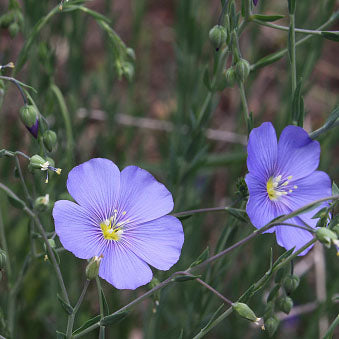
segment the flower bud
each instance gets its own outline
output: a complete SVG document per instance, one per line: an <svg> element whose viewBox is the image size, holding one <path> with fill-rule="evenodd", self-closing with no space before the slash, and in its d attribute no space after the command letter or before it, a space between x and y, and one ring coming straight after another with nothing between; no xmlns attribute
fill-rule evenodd
<svg viewBox="0 0 339 339"><path fill-rule="evenodd" d="M32 105L24 105L20 110L20 117L22 121L26 127L35 138L37 138L39 125L38 116L35 107Z"/></svg>
<svg viewBox="0 0 339 339"><path fill-rule="evenodd" d="M332 242L336 242L334 241L339 239L336 233L327 228L323 227L317 229L316 234L317 239L322 243L328 248L330 248Z"/></svg>
<svg viewBox="0 0 339 339"><path fill-rule="evenodd" d="M46 160L42 158L42 157L38 155L35 155L30 158L30 162L29 164L31 168L36 169L42 169L46 162Z"/></svg>
<svg viewBox="0 0 339 339"><path fill-rule="evenodd" d="M283 281L283 285L287 293L289 294L295 290L296 290L299 285L300 281L300 279L298 276L294 275L289 275L285 277Z"/></svg>
<svg viewBox="0 0 339 339"><path fill-rule="evenodd" d="M49 194L44 195L46 196L41 196L36 199L34 203L34 208L37 210L41 212L45 211L49 206Z"/></svg>
<svg viewBox="0 0 339 339"><path fill-rule="evenodd" d="M100 264L101 261L103 256L102 255L98 257L98 256L93 257L89 262L86 268L86 275L87 279L91 280L96 278L98 276Z"/></svg>
<svg viewBox="0 0 339 339"><path fill-rule="evenodd" d="M293 306L293 301L290 297L287 296L279 298L277 302L278 306L279 309L286 314L289 314Z"/></svg>
<svg viewBox="0 0 339 339"><path fill-rule="evenodd" d="M268 332L270 337L273 336L277 329L279 325L279 321L277 317L276 316L272 316L266 320L264 324L265 328Z"/></svg>
<svg viewBox="0 0 339 339"><path fill-rule="evenodd" d="M54 240L55 239L50 238L49 240L48 238L48 242L50 246L52 249L56 248L56 244ZM47 253L47 247L45 243L44 244L44 248Z"/></svg>
<svg viewBox="0 0 339 339"><path fill-rule="evenodd" d="M247 78L250 72L250 65L248 61L244 59L240 59L236 64L236 74L238 78L241 82L244 82Z"/></svg>
<svg viewBox="0 0 339 339"><path fill-rule="evenodd" d="M253 322L258 323L260 322L261 318L258 318L248 305L244 303L236 302L237 303L233 303L232 306L233 310L239 314L242 317L248 320Z"/></svg>
<svg viewBox="0 0 339 339"><path fill-rule="evenodd" d="M233 87L236 81L236 75L234 67L231 67L226 70L225 70L224 74L226 81L226 86L231 87Z"/></svg>
<svg viewBox="0 0 339 339"><path fill-rule="evenodd" d="M209 37L211 42L217 51L218 51L221 46L226 42L227 37L227 33L226 28L220 25L215 25L209 32Z"/></svg>
<svg viewBox="0 0 339 339"><path fill-rule="evenodd" d="M48 130L44 132L43 137L43 142L48 151L51 152L56 144L57 142L57 136L55 132L51 130Z"/></svg>
<svg viewBox="0 0 339 339"><path fill-rule="evenodd" d="M5 251L1 249L0 250L0 270L3 270L6 266L7 256Z"/></svg>
<svg viewBox="0 0 339 339"><path fill-rule="evenodd" d="M9 28L9 32L12 38L13 38L19 33L20 29L20 28L17 22L14 22L10 24Z"/></svg>

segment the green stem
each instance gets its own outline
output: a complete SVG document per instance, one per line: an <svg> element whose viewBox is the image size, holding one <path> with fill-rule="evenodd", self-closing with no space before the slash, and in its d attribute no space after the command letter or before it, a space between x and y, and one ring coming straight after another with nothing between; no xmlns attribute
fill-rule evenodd
<svg viewBox="0 0 339 339"><path fill-rule="evenodd" d="M339 313L332 323L325 334L323 338L324 339L331 339L333 337L333 333L336 327L339 326Z"/></svg>
<svg viewBox="0 0 339 339"><path fill-rule="evenodd" d="M290 28L286 26L283 26L267 22L264 22L260 20L256 19L253 19L250 21L261 25L284 31L289 31ZM309 34L314 35L321 36L323 32L324 31L316 30L312 30L296 28L293 30L297 33ZM339 31L329 31L332 33L338 33Z"/></svg>
<svg viewBox="0 0 339 339"><path fill-rule="evenodd" d="M32 199L29 192L27 188L27 186L22 173L21 166L19 161L18 156L15 156L16 167L17 167L19 175L24 191L26 198L30 205L31 208L32 206Z"/></svg>
<svg viewBox="0 0 339 339"><path fill-rule="evenodd" d="M207 327L202 329L193 339L199 339L204 337L210 330L216 326L233 312L233 308L231 307L230 307L216 319L212 322Z"/></svg>
<svg viewBox="0 0 339 339"><path fill-rule="evenodd" d="M200 209L184 211L182 212L174 213L173 216L177 217L191 215L199 213L212 212L222 211L226 211L230 210L235 211L242 213L246 213L246 211L241 209L232 208L227 206L224 206L222 207L204 208Z"/></svg>
<svg viewBox="0 0 339 339"><path fill-rule="evenodd" d="M7 257L6 263L6 267L8 276L8 282L10 282L12 272L11 265L9 257L8 248L7 244L5 231L2 214L1 207L0 209L0 244L2 248L6 253Z"/></svg>
<svg viewBox="0 0 339 339"><path fill-rule="evenodd" d="M231 306L233 304L232 301L231 301L220 293L215 289L204 281L199 278L196 278L198 279L194 279L198 282L203 286L208 289L222 300L225 302L223 303L229 304Z"/></svg>
<svg viewBox="0 0 339 339"><path fill-rule="evenodd" d="M286 48L279 51L271 54L261 59L254 64L251 65L251 71L253 71L266 65L274 62L280 59L287 53L288 53L288 49ZM337 20L339 12L336 12L322 25L315 30L320 31L329 26L334 22ZM298 46L306 42L311 38L315 36L313 35L307 35L307 36L297 41L296 40L295 46Z"/></svg>
<svg viewBox="0 0 339 339"><path fill-rule="evenodd" d="M104 316L104 310L103 303L102 288L101 283L99 277L96 277L97 290L98 290L99 305L101 320ZM99 338L101 339L105 337L105 328L104 326L100 326L99 333Z"/></svg>
<svg viewBox="0 0 339 339"><path fill-rule="evenodd" d="M243 82L239 82L239 86L241 101L243 109L244 119L247 125L248 131L249 134L250 132L250 117L249 112L246 95L245 93L244 84Z"/></svg>
<svg viewBox="0 0 339 339"><path fill-rule="evenodd" d="M296 52L295 31L295 14L291 14L289 15L290 19L289 38L290 56L291 70L292 92L292 96L293 98L295 92L297 80L296 65Z"/></svg>
<svg viewBox="0 0 339 339"><path fill-rule="evenodd" d="M72 338L72 334L75 317L75 316L77 312L80 307L85 295L90 282L90 280L86 279L83 289L75 306L72 314L68 316L68 320L66 332L66 338L68 339Z"/></svg>

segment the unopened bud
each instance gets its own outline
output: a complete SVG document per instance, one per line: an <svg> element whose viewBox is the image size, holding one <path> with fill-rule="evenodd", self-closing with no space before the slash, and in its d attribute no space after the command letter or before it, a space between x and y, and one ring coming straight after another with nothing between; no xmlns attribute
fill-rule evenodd
<svg viewBox="0 0 339 339"><path fill-rule="evenodd" d="M30 158L30 162L29 167L31 169L39 169L42 171L46 171L46 178L45 183L48 183L48 171L51 171L57 173L59 176L61 173L61 169L59 168L55 168L53 159L47 157L46 160L42 158L42 157L38 155L35 155Z"/></svg>
<svg viewBox="0 0 339 339"><path fill-rule="evenodd" d="M330 248L331 244L335 242L335 240L338 240L338 237L336 233L329 229L324 227L322 227L317 229L316 234L317 239L327 247Z"/></svg>
<svg viewBox="0 0 339 339"><path fill-rule="evenodd" d="M41 196L36 199L34 203L34 205L35 209L41 212L46 210L48 208L49 204L49 194L44 195L46 196Z"/></svg>
<svg viewBox="0 0 339 339"><path fill-rule="evenodd" d="M226 42L227 37L227 33L226 28L220 25L215 25L209 32L209 39L215 48L217 52L221 46Z"/></svg>
<svg viewBox="0 0 339 339"><path fill-rule="evenodd" d="M48 130L44 132L43 137L43 141L45 146L49 152L51 152L56 144L57 142L57 136L55 132L51 130Z"/></svg>
<svg viewBox="0 0 339 339"><path fill-rule="evenodd" d="M265 321L265 328L268 332L269 336L272 337L276 331L279 325L279 321L280 322L276 316L273 316L269 318Z"/></svg>
<svg viewBox="0 0 339 339"><path fill-rule="evenodd" d="M244 82L247 78L250 72L250 65L248 61L244 59L240 59L236 64L236 74L238 78L241 82Z"/></svg>
<svg viewBox="0 0 339 339"><path fill-rule="evenodd" d="M100 257L96 256L91 259L86 268L86 275L87 279L91 280L96 278L98 276L100 264L101 261L103 256L101 255Z"/></svg>
<svg viewBox="0 0 339 339"><path fill-rule="evenodd" d="M293 306L293 301L290 297L287 296L279 298L277 302L278 306L279 309L286 314L289 314Z"/></svg>
<svg viewBox="0 0 339 339"><path fill-rule="evenodd" d="M50 246L52 249L56 248L56 244L54 239L50 238L49 240L48 238L48 242ZM44 247L46 253L47 251L47 247L45 243L44 242Z"/></svg>
<svg viewBox="0 0 339 339"><path fill-rule="evenodd" d="M239 314L242 317L248 320L259 324L261 320L261 318L258 318L248 305L244 303L238 302L234 303L232 305L233 310Z"/></svg>
<svg viewBox="0 0 339 339"><path fill-rule="evenodd" d="M14 22L10 24L9 28L9 32L12 38L14 38L19 32L20 28L17 22Z"/></svg>
<svg viewBox="0 0 339 339"><path fill-rule="evenodd" d="M38 155L35 155L30 158L30 163L31 168L36 169L42 169L44 165L46 162L46 160L42 158L42 157Z"/></svg>
<svg viewBox="0 0 339 339"><path fill-rule="evenodd" d="M283 281L283 285L287 293L289 294L295 290L296 290L299 285L300 281L300 279L298 276L294 275L289 275L285 277Z"/></svg>
<svg viewBox="0 0 339 339"><path fill-rule="evenodd" d="M231 87L233 87L236 81L236 77L235 68L233 67L231 67L226 70L225 70L224 74L226 82L226 86Z"/></svg>
<svg viewBox="0 0 339 339"><path fill-rule="evenodd" d="M0 250L0 270L3 270L6 266L7 256L5 251L1 249Z"/></svg>
<svg viewBox="0 0 339 339"><path fill-rule="evenodd" d="M38 116L35 107L32 105L24 105L20 110L20 117L25 126L35 138L37 138L39 125Z"/></svg>

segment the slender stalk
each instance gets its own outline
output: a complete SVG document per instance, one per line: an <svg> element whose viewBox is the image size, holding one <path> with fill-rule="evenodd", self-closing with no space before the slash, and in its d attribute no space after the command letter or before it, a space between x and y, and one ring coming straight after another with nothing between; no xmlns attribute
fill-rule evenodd
<svg viewBox="0 0 339 339"><path fill-rule="evenodd" d="M67 328L66 331L66 338L71 338L72 336L73 327L76 314L81 305L85 295L90 282L90 280L88 279L86 279L83 289L75 306L73 310L73 312L68 318Z"/></svg>
<svg viewBox="0 0 339 339"><path fill-rule="evenodd" d="M208 289L217 296L225 302L225 303L230 305L231 306L233 304L232 301L231 301L216 290L211 286L204 281L199 278L196 278L198 279L194 279L198 282L203 286Z"/></svg>
<svg viewBox="0 0 339 339"><path fill-rule="evenodd" d="M248 133L250 133L249 127L249 123L250 119L249 112L246 95L245 92L244 84L243 82L239 82L239 88L241 101L243 109L244 119L246 122L248 129Z"/></svg>
<svg viewBox="0 0 339 339"><path fill-rule="evenodd" d="M276 61L283 57L287 52L288 54L288 49L286 48L271 54L261 59L256 63L251 65L251 71L253 71L267 64L261 61L265 59L269 58L270 56ZM336 12L322 25L315 30L320 31L331 25L331 24L337 20L338 16L338 12ZM313 35L307 35L307 36L297 41L296 40L295 46L297 46L301 45L306 42L311 38L315 36Z"/></svg>
<svg viewBox="0 0 339 339"><path fill-rule="evenodd" d="M222 211L235 210L241 213L246 213L246 211L241 209L239 209L231 208L227 206L225 206L221 207L205 208L201 209L191 210L175 213L174 212L173 216L178 217L196 214L199 213L213 212Z"/></svg>
<svg viewBox="0 0 339 339"><path fill-rule="evenodd" d="M295 92L297 80L296 65L296 50L295 29L295 14L290 14L289 16L290 20L289 37L290 58L291 66L291 72L292 92L292 98Z"/></svg>
<svg viewBox="0 0 339 339"><path fill-rule="evenodd" d="M10 81L15 84L15 85L19 91L22 97L23 101L26 106L27 102L27 99L22 88L21 87L19 82L14 78L0 75L0 79L4 79L5 80Z"/></svg>
<svg viewBox="0 0 339 339"><path fill-rule="evenodd" d="M231 307L230 307L216 319L210 324L205 328L204 328L192 339L199 339L204 337L210 330L216 326L233 312L233 308Z"/></svg>
<svg viewBox="0 0 339 339"><path fill-rule="evenodd" d="M19 175L24 191L26 198L30 205L31 208L32 206L32 199L29 192L27 188L27 186L22 173L20 162L17 155L15 157L16 166L18 170Z"/></svg>
<svg viewBox="0 0 339 339"><path fill-rule="evenodd" d="M289 27L275 24L267 22L264 22L260 20L256 19L253 19L250 21L261 25L280 30L285 31L289 31ZM313 30L296 28L293 30L297 33L309 34L314 35L321 36L323 31L319 30ZM339 31L329 31L332 33L338 33Z"/></svg>
<svg viewBox="0 0 339 339"><path fill-rule="evenodd" d="M333 333L336 327L339 326L339 314L338 314L328 329L323 338L324 339L331 339L333 335Z"/></svg>
<svg viewBox="0 0 339 339"><path fill-rule="evenodd" d="M8 279L10 282L12 273L11 265L9 257L8 248L6 238L5 230L3 221L1 207L0 210L0 244L2 248L6 253L7 256L6 265L7 272L9 279Z"/></svg>
<svg viewBox="0 0 339 339"><path fill-rule="evenodd" d="M99 302L100 316L101 316L100 318L101 320L104 316L104 312L102 292L102 288L101 283L99 277L96 277L96 282L98 293ZM99 338L101 339L105 337L105 328L104 326L100 326L99 333Z"/></svg>

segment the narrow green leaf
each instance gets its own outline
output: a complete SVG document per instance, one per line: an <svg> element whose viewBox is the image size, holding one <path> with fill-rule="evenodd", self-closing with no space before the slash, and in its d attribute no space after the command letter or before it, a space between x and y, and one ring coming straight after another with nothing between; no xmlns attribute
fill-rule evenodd
<svg viewBox="0 0 339 339"><path fill-rule="evenodd" d="M188 267L191 268L197 265L206 260L209 256L209 248L207 245L206 249L199 255L199 257Z"/></svg>
<svg viewBox="0 0 339 339"><path fill-rule="evenodd" d="M65 302L59 294L57 294L57 297L62 307L68 315L71 315L73 313L73 309L72 306Z"/></svg>
<svg viewBox="0 0 339 339"><path fill-rule="evenodd" d="M204 71L203 78L203 82L206 87L210 92L211 90L211 83L209 73L208 67L206 66Z"/></svg>
<svg viewBox="0 0 339 339"><path fill-rule="evenodd" d="M294 247L289 250L283 253L275 262L273 266L273 268L274 268L282 262L293 253L294 249Z"/></svg>
<svg viewBox="0 0 339 339"><path fill-rule="evenodd" d="M333 196L338 195L339 195L339 189L335 182L333 180L332 189L332 194Z"/></svg>
<svg viewBox="0 0 339 339"><path fill-rule="evenodd" d="M246 217L246 212L242 212L238 209L233 208L229 207L228 207L224 209L231 214L234 217L239 220L247 223L248 221L248 219Z"/></svg>
<svg viewBox="0 0 339 339"><path fill-rule="evenodd" d="M221 304L218 308L213 314L206 325L204 327L201 331L204 331L208 329L209 327L217 317L220 312L222 309L223 307L224 309L224 304Z"/></svg>
<svg viewBox="0 0 339 339"><path fill-rule="evenodd" d="M174 282L183 282L191 280L194 280L201 277L201 275L180 275L182 276L177 276L171 280Z"/></svg>
<svg viewBox="0 0 339 339"><path fill-rule="evenodd" d="M98 315L86 321L82 326L77 329L72 333L73 335L77 334L94 324L100 321L101 315Z"/></svg>
<svg viewBox="0 0 339 339"><path fill-rule="evenodd" d="M104 294L103 289L101 289L101 297L103 302L104 310L104 315L108 315L110 314L109 309L109 308L106 298Z"/></svg>
<svg viewBox="0 0 339 339"><path fill-rule="evenodd" d="M127 316L128 312L126 310L125 312L121 312L107 316L101 319L100 324L100 326L108 326L113 324L123 319Z"/></svg>
<svg viewBox="0 0 339 339"><path fill-rule="evenodd" d="M336 122L339 117L339 106L336 106L330 114L325 123L322 127L317 130L312 132L309 134L310 138L315 139L319 137L322 134L326 132L332 128Z"/></svg>
<svg viewBox="0 0 339 339"><path fill-rule="evenodd" d="M280 287L280 285L275 285L270 292L267 298L267 303L268 303L276 298L278 294Z"/></svg>
<svg viewBox="0 0 339 339"><path fill-rule="evenodd" d="M299 121L300 117L301 113L303 116L304 112L301 112L301 107L303 107L303 104L301 104L301 92L302 80L301 78L298 82L296 89L295 88L292 104L292 120L295 124L296 123Z"/></svg>
<svg viewBox="0 0 339 339"><path fill-rule="evenodd" d="M273 22L283 18L285 17L282 15L266 15L254 14L256 15L252 15L251 18L259 20L265 22Z"/></svg>
<svg viewBox="0 0 339 339"><path fill-rule="evenodd" d="M334 41L339 42L339 32L322 31L321 34L324 38L330 40Z"/></svg>

